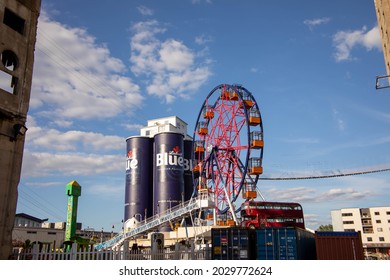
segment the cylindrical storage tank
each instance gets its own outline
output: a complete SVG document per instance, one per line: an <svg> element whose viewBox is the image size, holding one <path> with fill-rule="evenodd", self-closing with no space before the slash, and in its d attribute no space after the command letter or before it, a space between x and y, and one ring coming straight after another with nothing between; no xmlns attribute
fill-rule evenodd
<svg viewBox="0 0 390 280"><path fill-rule="evenodd" d="M184 166L183 149L184 143L182 134L171 132L164 132L155 135L154 140L154 171L153 200L153 208L154 214L164 214L169 209L181 203L184 197ZM169 231L170 229L169 222L160 227L160 231Z"/></svg>
<svg viewBox="0 0 390 280"><path fill-rule="evenodd" d="M184 200L186 201L190 200L194 190L193 175L192 152L193 154L193 141L191 140L185 139L184 142Z"/></svg>
<svg viewBox="0 0 390 280"><path fill-rule="evenodd" d="M192 160L193 154L193 141L185 138L184 143L184 201L187 201L191 199L194 190L193 169L193 158ZM187 217L185 220L186 225L192 225L191 218Z"/></svg>
<svg viewBox="0 0 390 280"><path fill-rule="evenodd" d="M131 218L135 218L139 221L144 219L153 215L152 199L153 185L153 138L138 136L131 137L126 140L127 149L126 170L125 204L124 215L124 220L126 221Z"/></svg>

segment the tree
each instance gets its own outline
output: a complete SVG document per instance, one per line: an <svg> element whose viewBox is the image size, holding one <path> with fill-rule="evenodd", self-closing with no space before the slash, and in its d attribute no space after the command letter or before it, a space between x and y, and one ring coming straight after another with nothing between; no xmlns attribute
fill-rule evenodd
<svg viewBox="0 0 390 280"><path fill-rule="evenodd" d="M23 249L27 249L32 248L33 245L32 244L31 240L27 239L26 239L23 245Z"/></svg>
<svg viewBox="0 0 390 280"><path fill-rule="evenodd" d="M316 230L319 231L333 231L333 226L330 224L326 225L320 225L318 229Z"/></svg>

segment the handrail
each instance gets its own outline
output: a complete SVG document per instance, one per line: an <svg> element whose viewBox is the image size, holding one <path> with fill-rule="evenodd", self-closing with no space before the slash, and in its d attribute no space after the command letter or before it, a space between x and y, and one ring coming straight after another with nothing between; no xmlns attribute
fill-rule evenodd
<svg viewBox="0 0 390 280"><path fill-rule="evenodd" d="M147 219L142 223L140 222L136 224L136 227L124 233L123 232L119 233L109 240L95 245L94 248L98 250L105 248L114 247L123 243L127 239L134 236L146 231L150 230L166 222L179 217L183 216L188 213L194 210L202 208L210 208L214 207L214 203L207 194L203 194L198 197L189 199L190 200L175 206L163 212L153 216ZM204 206L202 202L206 200L212 204Z"/></svg>

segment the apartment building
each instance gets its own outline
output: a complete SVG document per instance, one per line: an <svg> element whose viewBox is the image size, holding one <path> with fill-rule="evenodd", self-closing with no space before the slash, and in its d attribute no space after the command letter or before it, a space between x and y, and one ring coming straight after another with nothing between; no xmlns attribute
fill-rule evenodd
<svg viewBox="0 0 390 280"><path fill-rule="evenodd" d="M376 258L384 258L386 259L390 257L390 207L372 207L368 208L345 208L331 211L331 215L333 228L334 231L360 231L361 233L363 245L367 257L372 256Z"/></svg>

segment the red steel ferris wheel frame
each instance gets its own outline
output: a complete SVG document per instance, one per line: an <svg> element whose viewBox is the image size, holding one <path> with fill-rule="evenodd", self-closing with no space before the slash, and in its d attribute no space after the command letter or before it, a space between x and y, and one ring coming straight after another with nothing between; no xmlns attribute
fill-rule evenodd
<svg viewBox="0 0 390 280"><path fill-rule="evenodd" d="M242 187L249 180L254 186L257 182L259 174L249 175L248 168L251 157L256 154L261 166L263 152L263 148L254 150L251 146L250 131L257 130L262 135L262 125L261 121L255 125L251 124L249 110L255 110L260 118L260 112L252 94L242 86L222 84L213 89L209 94L205 100L198 116L196 128L194 132L194 144L202 143L203 147L199 152L195 147L193 158L199 170L199 174L195 173L194 178L195 184L198 189L205 188L210 192L214 194L216 205L217 213L222 214L226 213L232 202L236 201L241 191Z"/></svg>

